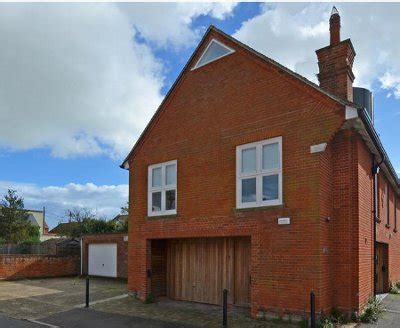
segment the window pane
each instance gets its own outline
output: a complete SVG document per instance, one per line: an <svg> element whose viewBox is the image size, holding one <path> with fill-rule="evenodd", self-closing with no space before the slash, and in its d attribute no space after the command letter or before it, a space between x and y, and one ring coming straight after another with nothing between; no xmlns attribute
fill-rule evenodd
<svg viewBox="0 0 400 328"><path fill-rule="evenodd" d="M152 187L161 187L161 169L160 167L152 170Z"/></svg>
<svg viewBox="0 0 400 328"><path fill-rule="evenodd" d="M170 190L166 191L166 210L174 210L175 208L175 194L176 194L175 190Z"/></svg>
<svg viewBox="0 0 400 328"><path fill-rule="evenodd" d="M252 178L250 179L243 179L242 182L242 201L243 203L250 202L255 202L256 200L256 178Z"/></svg>
<svg viewBox="0 0 400 328"><path fill-rule="evenodd" d="M219 44L213 41L212 41L210 45L200 61L197 65L198 66L204 65L205 64L209 62L230 52L230 50Z"/></svg>
<svg viewBox="0 0 400 328"><path fill-rule="evenodd" d="M280 167L279 145L278 143L274 143L272 144L264 145L263 148L263 158L262 163L263 169L276 169Z"/></svg>
<svg viewBox="0 0 400 328"><path fill-rule="evenodd" d="M242 173L255 172L256 170L256 147L242 150Z"/></svg>
<svg viewBox="0 0 400 328"><path fill-rule="evenodd" d="M166 166L166 185L176 184L176 166L177 165L174 164Z"/></svg>
<svg viewBox="0 0 400 328"><path fill-rule="evenodd" d="M263 201L271 200L275 200L279 198L278 193L279 195L279 175L271 175L269 176L263 176Z"/></svg>
<svg viewBox="0 0 400 328"><path fill-rule="evenodd" d="M154 212L161 211L161 192L156 192L152 193L152 211Z"/></svg>

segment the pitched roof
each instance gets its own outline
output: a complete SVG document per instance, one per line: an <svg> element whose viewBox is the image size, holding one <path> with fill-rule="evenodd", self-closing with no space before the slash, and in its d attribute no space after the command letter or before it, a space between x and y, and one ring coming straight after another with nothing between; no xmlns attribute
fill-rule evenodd
<svg viewBox="0 0 400 328"><path fill-rule="evenodd" d="M137 140L132 149L119 167L127 169L127 163L129 159L133 154L136 149L142 142L144 137L159 114L165 103L175 88L182 76L204 42L209 34L213 31L246 50L252 54L273 65L280 69L291 76L302 82L333 100L343 105L351 106L355 108L360 107L355 104L340 98L324 90L317 85L306 78L284 66L246 45L212 25L211 24L191 56L185 65L175 81L146 127Z"/></svg>
<svg viewBox="0 0 400 328"><path fill-rule="evenodd" d="M67 231L74 226L78 225L78 223L76 222L67 222L65 223L60 223L55 227L48 232L51 234L63 234Z"/></svg>
<svg viewBox="0 0 400 328"><path fill-rule="evenodd" d="M120 166L121 168L128 169L128 161L140 144L142 143L145 136L158 116L165 103L175 88L184 73L211 31L215 32L254 55L268 63L269 63L308 86L329 98L344 106L348 106L357 109L361 114L365 109L354 103L341 98L323 89L316 84L299 74L293 71L279 63L255 50L249 46L243 43L212 25L210 26L175 81L146 127L139 137L133 147ZM390 173L394 179L395 184L397 184L397 188L400 189L400 180L389 159L380 141L379 137L376 139L377 134L372 124L369 124L368 133L370 134L376 145L385 155L384 161L387 166ZM347 42L351 40L343 40Z"/></svg>
<svg viewBox="0 0 400 328"><path fill-rule="evenodd" d="M122 214L118 214L118 215L114 217L111 221L114 222L124 222L128 219L128 215Z"/></svg>

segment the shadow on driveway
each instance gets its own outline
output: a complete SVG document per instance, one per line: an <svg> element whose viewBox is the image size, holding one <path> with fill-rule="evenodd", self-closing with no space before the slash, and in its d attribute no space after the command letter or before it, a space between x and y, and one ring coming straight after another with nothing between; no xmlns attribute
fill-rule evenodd
<svg viewBox="0 0 400 328"><path fill-rule="evenodd" d="M13 319L0 315L0 327L9 328L38 328L43 327L43 326L25 321L21 320Z"/></svg>
<svg viewBox="0 0 400 328"><path fill-rule="evenodd" d="M56 314L41 320L41 322L59 327L78 328L91 328L96 327L119 328L141 327L146 328L173 328L194 327L186 324L169 323L162 321L144 318L107 313L90 309L74 309L69 311Z"/></svg>

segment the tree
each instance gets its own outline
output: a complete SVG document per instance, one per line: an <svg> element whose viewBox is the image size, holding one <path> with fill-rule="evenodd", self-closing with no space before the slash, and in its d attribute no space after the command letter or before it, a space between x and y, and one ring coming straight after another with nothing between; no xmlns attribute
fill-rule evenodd
<svg viewBox="0 0 400 328"><path fill-rule="evenodd" d="M27 217L27 212L24 208L24 203L23 198L18 196L17 191L9 189L7 193L0 202L0 239L3 239L9 253L12 244L18 244L27 240L39 238L39 228L32 226Z"/></svg>
<svg viewBox="0 0 400 328"><path fill-rule="evenodd" d="M117 228L114 222L110 221L106 221L105 219L97 218L93 212L88 209L84 208L79 209L75 208L75 209L66 211L66 214L68 222L62 229L61 234L73 238L78 238L85 234L104 233L117 231Z"/></svg>
<svg viewBox="0 0 400 328"><path fill-rule="evenodd" d="M124 232L128 232L128 225L129 219L126 219L123 223L118 225L117 227L118 231ZM127 206L122 206L121 209L120 214L123 215L129 215L129 200L126 205Z"/></svg>

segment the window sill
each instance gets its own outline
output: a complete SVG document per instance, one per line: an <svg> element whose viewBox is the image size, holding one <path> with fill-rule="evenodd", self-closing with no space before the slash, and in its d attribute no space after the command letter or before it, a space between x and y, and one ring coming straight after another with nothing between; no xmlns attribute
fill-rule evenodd
<svg viewBox="0 0 400 328"><path fill-rule="evenodd" d="M239 208L234 208L233 211L236 212L248 212L259 211L272 210L283 209L285 205L281 204L279 205L261 206L257 207Z"/></svg>
<svg viewBox="0 0 400 328"><path fill-rule="evenodd" d="M389 229L391 227L390 224L385 224L385 227Z"/></svg>
<svg viewBox="0 0 400 328"><path fill-rule="evenodd" d="M171 219L180 217L177 215L179 214L166 214L164 215L158 215L150 216L146 216L146 219L150 220L165 219Z"/></svg>

